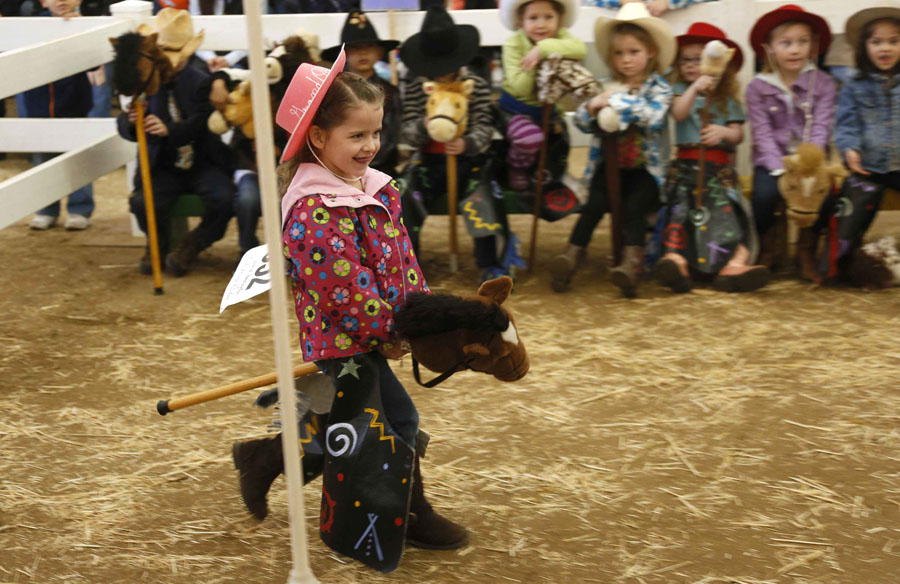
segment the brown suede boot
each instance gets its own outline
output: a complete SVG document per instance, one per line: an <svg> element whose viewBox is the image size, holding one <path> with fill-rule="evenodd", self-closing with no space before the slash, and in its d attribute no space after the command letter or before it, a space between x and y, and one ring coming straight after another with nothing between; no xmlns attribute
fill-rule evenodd
<svg viewBox="0 0 900 584"><path fill-rule="evenodd" d="M165 256L165 266L169 273L176 277L181 277L187 274L201 249L199 238L195 229L186 234L182 240L173 251Z"/></svg>
<svg viewBox="0 0 900 584"><path fill-rule="evenodd" d="M623 296L627 298L636 298L640 272L644 254L644 250L643 246L625 246L623 250L623 258L621 263L610 271L610 279L612 283L620 288Z"/></svg>
<svg viewBox="0 0 900 584"><path fill-rule="evenodd" d="M816 262L816 258L818 247L819 234L815 232L812 228L800 228L798 235L798 240L796 246L796 258L799 265L801 278L808 281L814 281L817 275Z"/></svg>
<svg viewBox="0 0 900 584"><path fill-rule="evenodd" d="M583 263L586 256L586 249L583 247L569 244L565 252L555 257L550 268L551 276L551 285L554 291L559 293L566 292L576 271Z"/></svg>
<svg viewBox="0 0 900 584"><path fill-rule="evenodd" d="M281 433L274 437L234 443L232 451L235 468L239 471L241 496L250 513L259 520L263 520L268 514L267 501L267 494L273 482L284 470L283 451Z"/></svg>
<svg viewBox="0 0 900 584"><path fill-rule="evenodd" d="M463 527L439 515L425 498L421 475L419 453L416 454L411 494L410 510L406 536L406 544L426 549L448 550L460 548L468 543L469 539L468 531Z"/></svg>

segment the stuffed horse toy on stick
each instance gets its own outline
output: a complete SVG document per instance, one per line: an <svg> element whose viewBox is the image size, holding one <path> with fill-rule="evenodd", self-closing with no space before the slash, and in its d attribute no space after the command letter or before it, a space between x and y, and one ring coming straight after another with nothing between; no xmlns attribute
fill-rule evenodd
<svg viewBox="0 0 900 584"><path fill-rule="evenodd" d="M701 74L709 76L714 79L717 86L728 65L736 52L734 48L730 48L720 40L712 40L705 45L702 51L700 68ZM698 164L698 175L697 184L694 192L695 198L695 209L702 209L702 198L705 182L706 147L702 140L699 147ZM709 125L710 96L707 94L701 113L701 131Z"/></svg>
<svg viewBox="0 0 900 584"><path fill-rule="evenodd" d="M467 80L448 83L438 83L429 81L423 82L423 91L428 97L426 104L426 131L433 141L444 143L463 136L467 127L469 97L474 90L474 81ZM450 262L451 271L455 273L458 269L457 213L458 183L457 162L456 155L447 154L447 184L450 245L451 249Z"/></svg>
<svg viewBox="0 0 900 584"><path fill-rule="evenodd" d="M157 226L153 196L146 134L144 125L146 97L157 93L161 85L169 81L173 73L172 64L158 45L156 32L147 36L136 33L127 33L109 40L115 50L113 84L120 94L132 97L137 115L136 126L142 183L147 221L148 236L155 295L163 294Z"/></svg>

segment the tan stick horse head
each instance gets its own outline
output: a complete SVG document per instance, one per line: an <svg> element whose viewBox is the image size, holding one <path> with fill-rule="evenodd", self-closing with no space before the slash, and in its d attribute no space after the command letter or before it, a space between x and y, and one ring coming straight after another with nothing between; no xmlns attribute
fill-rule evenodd
<svg viewBox="0 0 900 584"><path fill-rule="evenodd" d="M835 180L845 178L848 173L840 162L826 163L824 150L820 147L807 142L799 145L796 153L783 158L785 172L778 178L778 187L786 201L788 217L800 227L809 227L816 221L821 205L832 189Z"/></svg>
<svg viewBox="0 0 900 584"><path fill-rule="evenodd" d="M423 90L428 97L426 105L426 129L430 137L437 142L447 142L463 135L466 129L468 120L468 100L474 89L475 85L473 80L442 83L427 81L423 83Z"/></svg>

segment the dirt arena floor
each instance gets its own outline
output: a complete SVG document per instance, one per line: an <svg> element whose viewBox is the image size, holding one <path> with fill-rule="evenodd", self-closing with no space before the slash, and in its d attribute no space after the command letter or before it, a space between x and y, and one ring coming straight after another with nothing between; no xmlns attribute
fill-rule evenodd
<svg viewBox="0 0 900 584"><path fill-rule="evenodd" d="M322 583L714 583L895 584L900 570L900 291L820 290L787 276L754 295L725 295L703 287L680 297L647 282L636 301L621 300L603 276L608 236L600 230L592 246L590 264L567 295L552 294L545 270L571 230L573 220L541 225L537 270L520 278L510 304L531 355L532 370L519 384L505 384L467 372L430 391L414 385L409 358L395 366L414 398L432 442L423 469L427 491L437 508L470 528L472 545L449 553L409 549L396 573L381 575L333 554L317 539L320 481L305 488L311 567ZM155 402L273 371L268 299L264 296L216 313L238 253L234 231L208 251L187 278L165 280L165 296L153 296L151 279L136 272L143 242L130 234L123 171L97 180L95 224L86 232L31 232L23 220L0 233L0 583L285 583L291 566L284 480L275 481L267 521L254 522L242 505L230 456L231 442L263 435L272 413L252 409L253 391L159 417ZM434 290L467 293L478 284L465 237L462 271L450 275L445 257L446 219L431 218L421 260ZM900 234L900 217L883 212L872 234ZM0 162L0 180L29 166L22 157ZM527 240L530 219L515 216L514 227Z"/></svg>

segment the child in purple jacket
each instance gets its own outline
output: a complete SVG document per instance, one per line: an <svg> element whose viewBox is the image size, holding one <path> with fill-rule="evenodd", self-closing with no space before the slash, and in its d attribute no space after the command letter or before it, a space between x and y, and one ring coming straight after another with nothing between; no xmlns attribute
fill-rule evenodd
<svg viewBox="0 0 900 584"><path fill-rule="evenodd" d="M760 252L759 263L772 269L776 262L774 217L777 204L782 196L778 190L777 179L784 172L783 157L793 153L801 142L811 143L825 149L832 130L837 85L828 75L817 68L814 59L827 51L831 38L829 27L825 20L795 5L786 5L765 14L754 24L750 39L751 45L757 56L764 64L763 69L746 88L746 103L752 135L752 159L754 166L752 202L757 230L760 236ZM800 229L797 251L804 278L813 279L818 232L817 226Z"/></svg>

